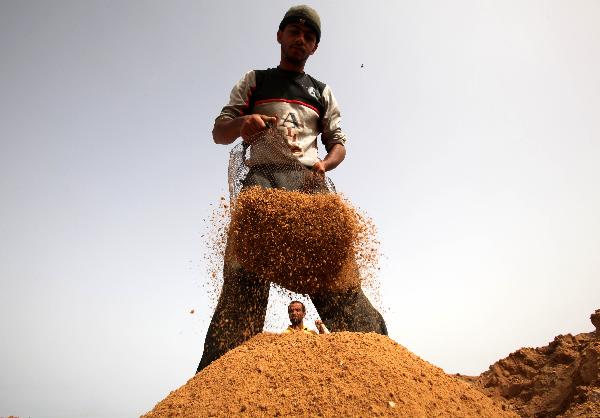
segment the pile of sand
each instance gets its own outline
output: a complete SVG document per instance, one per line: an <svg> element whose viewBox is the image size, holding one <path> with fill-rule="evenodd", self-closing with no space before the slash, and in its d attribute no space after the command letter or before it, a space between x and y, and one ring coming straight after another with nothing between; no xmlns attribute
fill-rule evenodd
<svg viewBox="0 0 600 418"><path fill-rule="evenodd" d="M240 193L232 210L229 231L233 255L246 270L254 272L264 279L274 282L296 293L310 293L320 289L341 289L360 286L359 266L364 272L377 263L377 247L374 243L374 226L337 193L318 193L314 194L278 189L263 189L259 187L252 187Z"/></svg>
<svg viewBox="0 0 600 418"><path fill-rule="evenodd" d="M537 348L522 348L493 364L488 371L470 381L491 397L507 401L517 413L524 417L600 417L600 329L596 332L579 334L574 336L570 334L557 336L549 345ZM600 328L600 310L591 315L592 323Z"/></svg>
<svg viewBox="0 0 600 418"><path fill-rule="evenodd" d="M326 335L313 335L298 333L282 335L260 334L220 358L160 402L146 417L311 416L394 416L417 417L517 417L514 413L503 409L502 404L489 398L466 382L446 374L440 369L424 361L387 337L371 333L367 334L342 332Z"/></svg>

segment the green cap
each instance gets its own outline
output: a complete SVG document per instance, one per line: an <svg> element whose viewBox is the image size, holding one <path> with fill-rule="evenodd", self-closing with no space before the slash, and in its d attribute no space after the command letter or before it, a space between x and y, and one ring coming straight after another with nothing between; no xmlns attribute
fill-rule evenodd
<svg viewBox="0 0 600 418"><path fill-rule="evenodd" d="M320 18L316 10L309 6L305 5L297 5L299 6L294 6L289 9L284 16L279 26L279 30L283 31L286 25L290 23L301 23L311 28L316 34L318 44L321 36L321 25Z"/></svg>

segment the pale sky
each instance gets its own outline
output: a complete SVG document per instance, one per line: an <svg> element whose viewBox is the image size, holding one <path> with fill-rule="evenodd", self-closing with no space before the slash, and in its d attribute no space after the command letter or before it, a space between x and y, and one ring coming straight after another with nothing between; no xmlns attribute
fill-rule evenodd
<svg viewBox="0 0 600 418"><path fill-rule="evenodd" d="M194 375L212 311L204 254L209 213L227 191L226 170L229 147L214 144L209 131L233 84L248 70L274 67L280 62L275 30L289 5L280 1L228 2L176 1L2 1L0 8L0 416L43 417L130 417L142 414ZM318 51L308 62L306 71L331 86L341 107L348 152L347 160L331 175L339 190L374 219L382 242L381 305L392 339L449 373L478 374L519 347L546 345L556 334L590 332L589 314L600 305L600 25L600 1L445 1L383 2L325 1L310 3L321 13L323 35ZM280 298L268 308L272 330L286 326L285 299Z"/></svg>

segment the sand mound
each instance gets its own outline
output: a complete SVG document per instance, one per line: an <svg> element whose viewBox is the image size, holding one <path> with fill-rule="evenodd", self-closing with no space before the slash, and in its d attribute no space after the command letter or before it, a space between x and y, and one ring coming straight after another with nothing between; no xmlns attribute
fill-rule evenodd
<svg viewBox="0 0 600 418"><path fill-rule="evenodd" d="M446 374L440 369L424 361L387 337L380 335L342 332L319 336L297 333L284 335L260 334L217 360L159 403L146 417L271 416L387 416L422 417L516 417L514 413L504 410L499 402L493 401L467 383Z"/></svg>
<svg viewBox="0 0 600 418"><path fill-rule="evenodd" d="M491 397L508 401L514 410L523 417L600 417L600 331L575 335L559 335L547 346L536 348L522 348L493 364L490 369L471 381ZM600 310L590 317L595 326L600 325Z"/></svg>
<svg viewBox="0 0 600 418"><path fill-rule="evenodd" d="M259 187L252 187L240 193L232 211L231 224L229 229L233 254L238 262L249 271L255 272L261 277L298 293L311 293L318 289L341 289L360 286L359 266L365 269L377 262L377 247L373 245L374 227L347 202L336 193L318 193L314 194L278 189L263 189Z"/></svg>

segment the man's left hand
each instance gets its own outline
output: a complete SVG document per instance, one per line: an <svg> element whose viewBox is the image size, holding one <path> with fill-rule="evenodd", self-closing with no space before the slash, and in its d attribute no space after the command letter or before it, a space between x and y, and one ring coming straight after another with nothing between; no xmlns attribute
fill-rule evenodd
<svg viewBox="0 0 600 418"><path fill-rule="evenodd" d="M315 163L312 168L313 172L322 177L326 176L325 175L326 169L325 164L323 161L319 161Z"/></svg>

